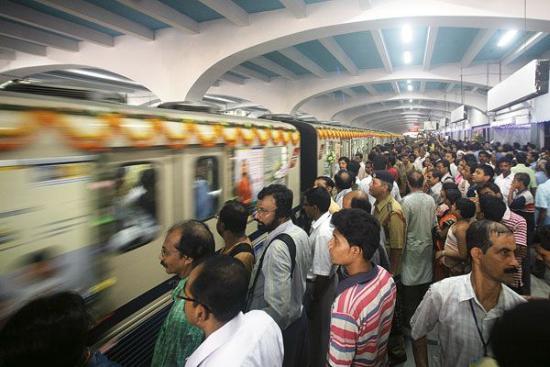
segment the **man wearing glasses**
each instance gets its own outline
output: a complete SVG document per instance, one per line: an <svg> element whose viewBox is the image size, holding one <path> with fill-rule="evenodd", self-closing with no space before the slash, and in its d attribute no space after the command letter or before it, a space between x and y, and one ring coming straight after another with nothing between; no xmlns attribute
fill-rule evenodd
<svg viewBox="0 0 550 367"><path fill-rule="evenodd" d="M186 360L202 342L203 334L201 330L189 323L184 312L185 300L177 297L182 294L188 277L195 265L205 258L214 254L215 245L213 236L207 225L195 220L191 220L175 225L168 230L159 258L161 264L167 273L177 275L180 279L178 284L172 293L173 304L160 330L156 343L151 366L155 367L164 366L171 366L183 367Z"/></svg>
<svg viewBox="0 0 550 367"><path fill-rule="evenodd" d="M281 330L274 321L266 312L258 310L250 311L244 314L241 311L246 299L248 284L248 273L240 262L233 257L222 255L217 255L206 260L192 271L183 293L180 297L185 300L185 313L189 322L203 330L205 335L206 339L187 360L186 367L216 367L220 366L231 367L247 366L252 367L280 367L283 360L283 344Z"/></svg>
<svg viewBox="0 0 550 367"><path fill-rule="evenodd" d="M280 327L283 333L284 349L284 361L283 366L308 366L309 341L307 329L307 318L302 310L303 299L306 287L306 276L311 264L311 257L312 253L307 234L299 227L293 224L290 219L292 212L293 192L283 185L274 184L264 188L259 192L257 206L254 218L259 224L259 228L265 230L268 234L263 246L256 251L256 261L251 275L247 305L247 310L262 310L268 313Z"/></svg>

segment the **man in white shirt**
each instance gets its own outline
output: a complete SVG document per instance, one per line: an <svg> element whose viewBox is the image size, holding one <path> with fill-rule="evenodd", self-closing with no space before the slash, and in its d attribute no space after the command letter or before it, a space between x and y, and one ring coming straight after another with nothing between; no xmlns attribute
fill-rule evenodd
<svg viewBox="0 0 550 367"><path fill-rule="evenodd" d="M309 240L313 253L312 265L307 275L305 303L309 321L309 325L311 352L311 367L325 366L325 358L327 353L330 330L330 316L332 301L334 300L336 284L335 269L331 262L328 244L333 234L333 227L331 223L331 215L328 210L330 205L330 195L321 187L308 189L305 193L303 207L306 214L312 221Z"/></svg>
<svg viewBox="0 0 550 367"><path fill-rule="evenodd" d="M445 159L450 162L450 172L452 177L456 179L456 177L458 174L458 168L456 164L457 154L454 152L446 152L445 155Z"/></svg>
<svg viewBox="0 0 550 367"><path fill-rule="evenodd" d="M277 367L282 365L284 350L281 330L275 322L266 312L259 310L250 311L244 315L241 311L245 302L248 286L248 274L242 263L232 257L226 256L215 256L208 259L193 270L185 287L182 295L178 297L186 300L184 309L189 322L203 330L206 338L202 343L187 360L185 367L213 367L222 366L229 367L236 366L259 367L270 366Z"/></svg>
<svg viewBox="0 0 550 367"><path fill-rule="evenodd" d="M442 188L442 181L441 183L442 174L436 169L432 169L427 172L426 179L427 185L429 188L428 193L434 200L437 205L441 204L441 200L440 195Z"/></svg>
<svg viewBox="0 0 550 367"><path fill-rule="evenodd" d="M335 174L334 179L335 185L337 190L337 194L335 198L336 203L338 204L341 209L343 198L348 192L352 191L352 187L355 181L353 180L355 179L352 174L346 170L340 170Z"/></svg>
<svg viewBox="0 0 550 367"><path fill-rule="evenodd" d="M514 177L514 173L511 172L512 162L507 156L500 158L497 164L500 170L501 174L496 177L494 183L499 187L502 194L503 199L506 203L510 190Z"/></svg>
<svg viewBox="0 0 550 367"><path fill-rule="evenodd" d="M516 246L513 233L502 224L486 220L482 220L471 224L467 231L466 238L467 246L473 269L469 274L447 278L432 285L411 319L411 334L416 367L428 367L427 342L426 335L437 326L439 342L441 349L441 367L453 366L460 367L468 366L489 354L489 337L491 329L495 322L504 312L525 300L505 285L511 281L520 268L520 264L515 256Z"/></svg>

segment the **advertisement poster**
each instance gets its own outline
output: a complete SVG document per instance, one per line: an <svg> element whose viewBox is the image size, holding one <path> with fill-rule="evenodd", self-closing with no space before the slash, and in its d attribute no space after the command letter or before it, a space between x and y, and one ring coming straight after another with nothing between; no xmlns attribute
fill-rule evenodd
<svg viewBox="0 0 550 367"><path fill-rule="evenodd" d="M287 147L273 147L265 149L264 166L264 179L265 185L274 184L287 184L286 179L288 172L288 151Z"/></svg>
<svg viewBox="0 0 550 367"><path fill-rule="evenodd" d="M234 181L235 193L238 198L243 204L248 205L255 201L259 192L264 187L264 153L262 149L241 149L235 151L234 162Z"/></svg>

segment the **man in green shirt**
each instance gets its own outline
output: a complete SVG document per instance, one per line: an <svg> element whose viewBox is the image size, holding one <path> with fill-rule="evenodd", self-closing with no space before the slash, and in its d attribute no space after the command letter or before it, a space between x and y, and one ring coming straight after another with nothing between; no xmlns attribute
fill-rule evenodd
<svg viewBox="0 0 550 367"><path fill-rule="evenodd" d="M517 152L516 157L517 165L511 168L511 172L514 174L522 172L522 173L526 173L530 176L530 181L529 188L534 195L537 186L537 182L534 170L526 166L527 161L527 157L526 153L522 152Z"/></svg>
<svg viewBox="0 0 550 367"><path fill-rule="evenodd" d="M183 367L187 359L203 341L203 331L189 323L184 312L185 300L176 296L182 295L188 276L193 268L203 259L214 254L215 245L212 233L206 225L198 221L190 220L183 223L177 224L170 228L163 244L160 256L161 264L168 274L174 274L180 277L180 281L172 293L173 304L159 332L151 365L153 367Z"/></svg>

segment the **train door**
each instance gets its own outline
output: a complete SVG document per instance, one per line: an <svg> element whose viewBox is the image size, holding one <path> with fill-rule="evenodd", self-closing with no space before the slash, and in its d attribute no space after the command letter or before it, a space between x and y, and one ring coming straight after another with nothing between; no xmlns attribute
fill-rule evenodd
<svg viewBox="0 0 550 367"><path fill-rule="evenodd" d="M174 178L174 166L175 158L172 152L166 149L150 150L132 150L107 153L104 161L112 182L112 193L109 198L112 216L112 228L104 246L109 254L107 261L112 273L113 278L116 282L110 292L110 307L117 308L154 287L169 277L159 263L159 256L166 231L174 221Z"/></svg>
<svg viewBox="0 0 550 367"><path fill-rule="evenodd" d="M182 214L184 219L195 219L205 222L213 232L216 238L217 247L221 247L221 239L217 233L215 226L216 222L215 217L221 207L227 198L232 197L231 190L231 175L227 173L230 169L227 157L227 152L222 147L215 147L213 148L193 148L186 150L182 158L182 165L181 190L182 194L183 210Z"/></svg>

